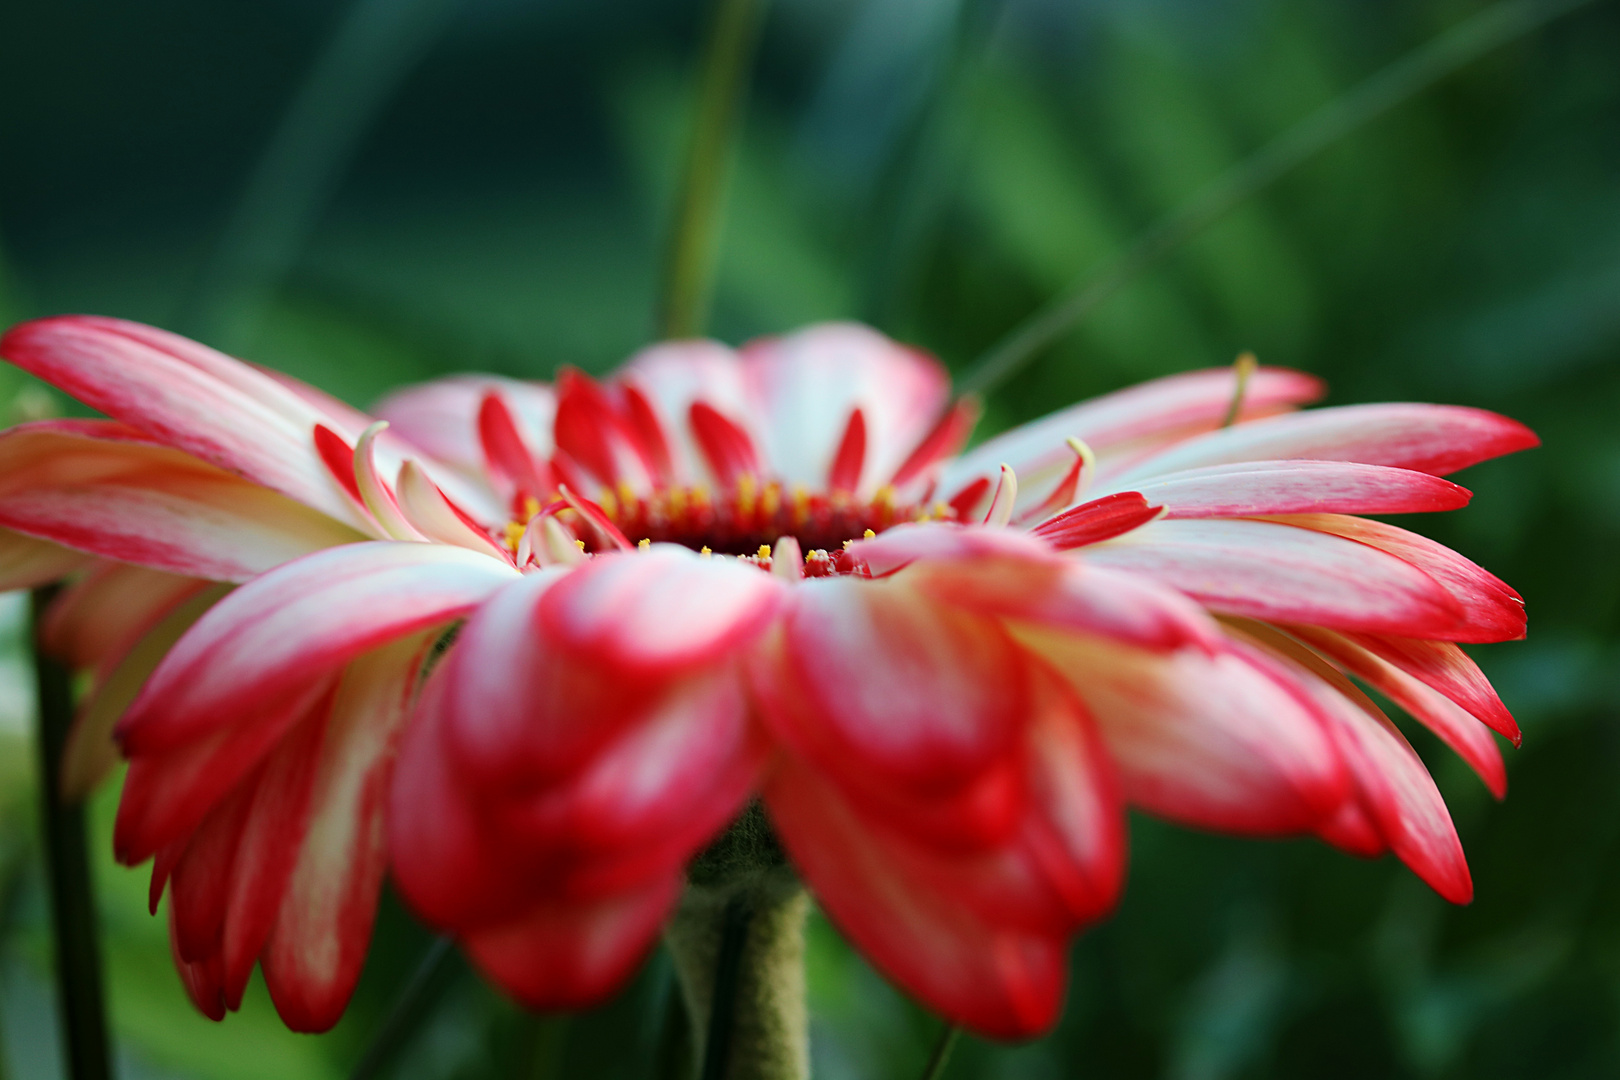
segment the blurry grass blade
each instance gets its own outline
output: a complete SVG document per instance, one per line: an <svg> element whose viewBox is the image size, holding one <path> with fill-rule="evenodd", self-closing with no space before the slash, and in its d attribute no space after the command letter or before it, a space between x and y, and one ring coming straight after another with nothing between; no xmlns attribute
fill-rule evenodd
<svg viewBox="0 0 1620 1080"><path fill-rule="evenodd" d="M230 348L251 336L267 299L294 265L372 122L440 33L462 0L354 0L320 53L251 174L211 260L200 277L182 320L189 331Z"/></svg>
<svg viewBox="0 0 1620 1080"><path fill-rule="evenodd" d="M954 1024L946 1023L933 1047L921 1078L921 1080L938 1080L943 1074L955 1045L962 1030Z"/></svg>
<svg viewBox="0 0 1620 1080"><path fill-rule="evenodd" d="M698 103L679 192L673 232L664 274L659 313L659 331L664 338L692 337L703 333L717 253L722 209L731 156L732 136L740 121L765 0L714 0L713 20L704 56Z"/></svg>
<svg viewBox="0 0 1620 1080"><path fill-rule="evenodd" d="M980 358L959 382L962 393L983 393L999 385L1072 328L1136 276L1289 171L1377 117L1493 49L1532 32L1553 19L1587 5L1593 0L1504 0L1470 18L1372 76L1312 114L1210 184L1178 210L1147 230L1128 249L1031 317Z"/></svg>
<svg viewBox="0 0 1620 1080"><path fill-rule="evenodd" d="M454 945L449 937L441 936L434 939L365 1049L361 1058L350 1075L350 1080L375 1080L402 1049L423 1019L438 993L442 990L452 968Z"/></svg>
<svg viewBox="0 0 1620 1080"><path fill-rule="evenodd" d="M73 710L70 674L64 666L38 652L38 627L56 589L50 586L34 591L32 610L38 702L39 787L44 847L49 879L55 962L64 1049L71 1080L108 1080L112 1075L96 911L91 880L83 806L68 806L61 797L57 780Z"/></svg>

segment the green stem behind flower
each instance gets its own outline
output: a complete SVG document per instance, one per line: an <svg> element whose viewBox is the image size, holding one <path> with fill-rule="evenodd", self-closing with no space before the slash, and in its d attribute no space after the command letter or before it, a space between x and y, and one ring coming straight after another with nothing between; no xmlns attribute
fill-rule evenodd
<svg viewBox="0 0 1620 1080"><path fill-rule="evenodd" d="M671 339L699 336L704 330L718 249L722 204L730 165L732 137L740 119L764 5L763 0L714 0L715 8L703 64L697 114L685 163L659 303L659 329L662 336Z"/></svg>
<svg viewBox="0 0 1620 1080"><path fill-rule="evenodd" d="M63 750L73 715L71 680L67 668L40 653L38 644L41 621L55 589L44 588L34 591L32 607L39 723L38 732L43 843L49 880L61 1025L71 1080L108 1080L113 1075L106 1021L96 917L82 806L65 804L60 797L58 781Z"/></svg>
<svg viewBox="0 0 1620 1080"><path fill-rule="evenodd" d="M1143 233L1131 246L1018 326L974 363L959 383L961 392L983 394L1001 384L1143 272L1282 176L1367 123L1479 57L1591 2L1587 0L1503 0L1413 51L1318 110L1202 189L1193 199Z"/></svg>

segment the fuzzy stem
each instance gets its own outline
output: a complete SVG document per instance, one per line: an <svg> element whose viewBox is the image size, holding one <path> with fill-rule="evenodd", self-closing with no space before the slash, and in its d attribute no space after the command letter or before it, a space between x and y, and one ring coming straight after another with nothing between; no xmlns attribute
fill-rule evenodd
<svg viewBox="0 0 1620 1080"><path fill-rule="evenodd" d="M805 1001L804 928L809 899L786 865L760 810L755 806L691 868L688 888L666 934L687 1010L695 1055L702 1063L700 1080L808 1080L808 1019Z"/></svg>
<svg viewBox="0 0 1620 1080"><path fill-rule="evenodd" d="M704 328L717 248L721 208L730 161L731 140L741 114L765 0L713 0L714 12L704 58L697 114L685 161L670 249L667 256L659 314L660 332L666 339L700 336Z"/></svg>
<svg viewBox="0 0 1620 1080"><path fill-rule="evenodd" d="M57 978L65 1052L72 1080L110 1080L112 1071L103 994L99 945L83 808L62 802L58 785L62 756L73 713L71 678L66 668L39 652L38 637L43 615L55 592L51 587L34 591L32 609L39 725L41 820L50 891Z"/></svg>

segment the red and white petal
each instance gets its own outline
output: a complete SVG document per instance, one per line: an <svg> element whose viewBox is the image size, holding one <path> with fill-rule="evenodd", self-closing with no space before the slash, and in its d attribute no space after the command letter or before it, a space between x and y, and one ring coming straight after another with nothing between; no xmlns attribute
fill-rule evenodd
<svg viewBox="0 0 1620 1080"><path fill-rule="evenodd" d="M40 627L40 646L51 656L75 670L96 671L99 678L112 668L142 636L188 597L207 586L202 581L136 566L106 561L95 563L83 577L65 588L50 605Z"/></svg>
<svg viewBox="0 0 1620 1080"><path fill-rule="evenodd" d="M167 612L136 641L99 671L96 685L78 709L64 745L58 780L62 797L70 802L86 798L115 768L121 756L113 735L114 727L175 642L227 591L227 586L217 585L188 590L191 594Z"/></svg>
<svg viewBox="0 0 1620 1080"><path fill-rule="evenodd" d="M896 578L878 581L849 578L809 579L792 591L780 634L763 643L754 658L753 683L772 733L842 782L877 791L900 787L918 795L947 796L992 771L1012 749L1029 703L1027 677L1019 651L995 619L941 604Z"/></svg>
<svg viewBox="0 0 1620 1080"><path fill-rule="evenodd" d="M1074 456L1065 440L1079 438L1098 454L1099 476L1109 476L1144 454L1220 426L1238 388L1234 370L1229 367L1176 374L1080 403L991 438L947 467L939 487L948 497L980 476L993 477L1002 462L1011 465L1025 482L1025 510L1046 494L1072 464ZM1321 381L1303 373L1277 368L1255 370L1245 389L1242 417L1247 420L1265 416L1319 399L1323 392ZM1099 477L1083 478L1087 484Z"/></svg>
<svg viewBox="0 0 1620 1080"><path fill-rule="evenodd" d="M385 812L395 738L408 712L422 662L438 633L413 635L355 659L347 668L335 699L315 773L304 839L261 958L267 986L282 1018L294 1031L328 1030L342 1015L357 981L367 952L386 860Z"/></svg>
<svg viewBox="0 0 1620 1080"><path fill-rule="evenodd" d="M1450 637L1463 620L1462 605L1442 583L1397 555L1308 528L1268 521L1216 520L1156 521L1115 539L1081 550L1086 564L1134 572L1181 591L1218 613L1418 637Z"/></svg>
<svg viewBox="0 0 1620 1080"><path fill-rule="evenodd" d="M551 438L557 400L551 386L492 375L467 373L395 390L376 404L372 410L376 417L390 421L391 431L432 457L471 477L483 476L485 468L484 450L477 426L482 401L491 393L497 393L513 417L519 422L523 434L541 458L548 457L553 449Z"/></svg>
<svg viewBox="0 0 1620 1080"><path fill-rule="evenodd" d="M1334 747L1317 719L1273 679L1230 649L1214 656L1192 649L1164 655L1123 647L1102 639L1026 627L1016 630L1019 640L1049 663L1084 702L1115 762L1126 801L1156 814L1199 827L1258 835L1278 835L1310 831L1343 800L1346 780Z"/></svg>
<svg viewBox="0 0 1620 1080"><path fill-rule="evenodd" d="M1272 675L1290 687L1297 699L1315 708L1329 730L1354 781L1365 814L1397 856L1440 896L1454 903L1468 903L1474 891L1463 851L1448 811L1423 762L1394 725L1363 694L1354 699L1322 678L1326 672L1311 672L1297 662L1254 649L1250 659L1268 668Z"/></svg>
<svg viewBox="0 0 1620 1080"><path fill-rule="evenodd" d="M1466 489L1428 473L1353 462L1298 460L1245 462L1196 468L1154 477L1133 486L1151 504L1164 506L1168 518L1225 517L1325 512L1353 514L1385 514L1447 511L1466 506L1471 495Z"/></svg>
<svg viewBox="0 0 1620 1080"><path fill-rule="evenodd" d="M1290 628L1292 634L1327 657L1343 670L1361 679L1385 695L1432 731L1471 766L1497 798L1505 796L1507 779L1504 762L1490 729L1460 706L1411 675L1375 655L1344 636L1316 628Z"/></svg>
<svg viewBox="0 0 1620 1080"><path fill-rule="evenodd" d="M1333 407L1262 419L1212 432L1156 455L1116 478L1115 485L1134 488L1142 479L1197 468L1242 462L1289 459L1355 462L1444 475L1488 459L1539 445L1539 440L1525 425L1493 413L1465 407L1425 404L1393 403Z"/></svg>
<svg viewBox="0 0 1620 1080"><path fill-rule="evenodd" d="M137 754L180 745L281 704L366 651L420 629L454 619L521 575L509 564L456 547L429 544L374 542L346 546L310 555L252 580L219 603L183 638L156 672L121 724L117 734L128 752Z"/></svg>
<svg viewBox="0 0 1620 1080"><path fill-rule="evenodd" d="M475 525L449 501L439 488L414 461L406 461L398 472L397 501L400 511L412 527L431 540L464 548L505 560L509 557L505 550L496 544L485 531Z"/></svg>
<svg viewBox="0 0 1620 1080"><path fill-rule="evenodd" d="M702 401L723 415L748 422L752 407L741 364L733 350L717 342L705 340L661 342L640 351L617 373L616 380L621 386L633 386L651 404L671 458L671 482L689 485L699 483L709 474L706 459L689 422L693 404Z"/></svg>
<svg viewBox="0 0 1620 1080"><path fill-rule="evenodd" d="M858 491L864 495L888 480L933 426L949 399L949 378L942 365L927 355L899 344L866 327L851 323L824 323L785 336L751 341L741 352L754 421L752 428L766 459L768 471L780 481L822 488L853 410L861 409L866 427L866 450Z"/></svg>
<svg viewBox="0 0 1620 1080"><path fill-rule="evenodd" d="M921 524L897 526L870 540L856 541L849 550L878 577L904 570L906 583L947 605L1111 638L1146 648L1167 649L1193 644L1213 650L1222 637L1217 626L1202 608L1175 591L1138 576L1087 565L1059 555L1035 537L1003 529Z"/></svg>
<svg viewBox="0 0 1620 1080"><path fill-rule="evenodd" d="M64 316L20 324L0 339L0 355L105 414L133 426L153 439L276 491L355 528L365 528L364 519L330 478L313 446L312 433L317 423L346 427L264 373L197 343L139 324L99 317Z"/></svg>
<svg viewBox="0 0 1620 1080"><path fill-rule="evenodd" d="M1456 552L1428 538L1389 524L1340 514L1308 514L1275 519L1291 525L1348 539L1388 553L1414 566L1444 586L1464 615L1459 624L1443 635L1434 635L1456 642L1492 642L1524 638L1526 622L1523 600L1517 592L1493 575ZM1404 636L1423 637L1430 635L1408 631ZM1384 632L1402 634L1398 629Z"/></svg>
<svg viewBox="0 0 1620 1080"><path fill-rule="evenodd" d="M476 965L492 981L525 1006L534 1010L580 1009L599 1003L621 988L653 946L664 921L677 902L683 882L679 874L671 874L638 889L602 899L579 902L543 899L512 923L464 934L460 941Z"/></svg>
<svg viewBox="0 0 1620 1080"><path fill-rule="evenodd" d="M548 637L562 647L589 654L601 662L649 672L672 671L708 663L755 636L775 611L784 589L779 580L731 560L705 558L674 544L657 544L646 550L600 557L566 577L542 600L539 618Z"/></svg>
<svg viewBox="0 0 1620 1080"><path fill-rule="evenodd" d="M91 560L83 552L54 543L0 528L0 592L35 587L57 581L79 569Z"/></svg>
<svg viewBox="0 0 1620 1080"><path fill-rule="evenodd" d="M245 821L252 805L257 776L241 784L208 815L190 837L170 876L171 930L176 954L188 963L198 963L220 954L233 862Z"/></svg>
<svg viewBox="0 0 1620 1080"><path fill-rule="evenodd" d="M302 692L249 719L227 717L225 726L204 738L158 753L134 755L126 775L114 830L114 855L124 865L137 865L187 834L231 791L279 746L302 722L321 724L329 709L335 681L331 677L314 680Z"/></svg>
<svg viewBox="0 0 1620 1080"><path fill-rule="evenodd" d="M365 535L319 511L173 449L133 436L122 425L92 421L48 421L16 427L0 436L0 525L111 559L198 578L239 581L313 551L363 539Z"/></svg>
<svg viewBox="0 0 1620 1080"><path fill-rule="evenodd" d="M794 863L831 919L882 972L946 1019L995 1038L1027 1038L1044 1032L1055 1022L1065 991L1069 933L1037 933L986 918L955 889L938 887L938 882L951 880L948 857L936 856L888 831L883 822L862 816L841 791L807 765L789 758L771 777L764 792L776 830ZM970 855L959 864L962 874L974 871Z"/></svg>
<svg viewBox="0 0 1620 1080"><path fill-rule="evenodd" d="M1368 634L1348 634L1348 638L1360 646L1448 697L1517 747L1523 739L1517 723L1477 664L1458 646L1450 642L1433 641Z"/></svg>

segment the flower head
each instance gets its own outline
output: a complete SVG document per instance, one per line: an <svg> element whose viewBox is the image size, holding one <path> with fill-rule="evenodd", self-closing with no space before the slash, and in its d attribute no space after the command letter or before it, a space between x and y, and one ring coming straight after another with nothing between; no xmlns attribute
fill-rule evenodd
<svg viewBox="0 0 1620 1080"><path fill-rule="evenodd" d="M457 938L492 979L534 1006L583 1005L616 989L647 950L679 894L686 863L756 796L823 909L884 972L949 1018L993 1035L1026 1036L1050 1026L1061 1003L1068 941L1115 904L1123 877L1127 804L1205 828L1256 835L1312 833L1359 855L1392 851L1448 900L1472 895L1460 844L1428 771L1357 681L1389 697L1459 751L1499 795L1505 775L1491 729L1517 741L1512 719L1458 643L1521 637L1523 605L1507 586L1438 543L1359 515L1454 509L1468 494L1439 475L1535 442L1523 426L1477 410L1397 404L1292 412L1321 392L1313 378L1280 370L1190 372L1069 408L961 454L975 416L934 361L856 325L825 325L732 351L710 342L660 344L602 382L568 371L552 386L467 376L401 391L378 406L391 430L303 389L146 327L56 319L15 329L0 349L116 418L90 430L30 429L0 439L35 440L32 496L0 495L0 525L97 554L203 579L251 580L212 606L168 653L117 728L130 768L116 837L123 860L155 858L154 900L169 879L176 959L205 1012L233 1007L256 959L288 1023L314 1029L336 1020L357 975L386 858L411 905ZM80 451L118 464L82 483L132 490L131 510L101 527L57 467ZM26 509L56 499L57 519Z"/></svg>

